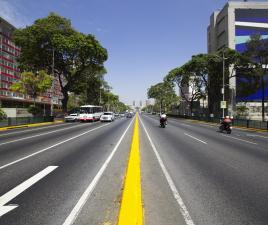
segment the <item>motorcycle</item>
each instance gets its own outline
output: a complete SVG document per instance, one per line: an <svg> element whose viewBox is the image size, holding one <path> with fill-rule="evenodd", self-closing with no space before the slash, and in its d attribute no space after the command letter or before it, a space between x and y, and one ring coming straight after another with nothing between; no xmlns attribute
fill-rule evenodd
<svg viewBox="0 0 268 225"><path fill-rule="evenodd" d="M160 121L160 126L161 128L165 128L166 126L166 120L163 118L161 118Z"/></svg>
<svg viewBox="0 0 268 225"><path fill-rule="evenodd" d="M227 132L227 134L231 134L232 130L232 126L229 124L224 124L222 123L219 128L219 130L222 134L224 130L225 131Z"/></svg>

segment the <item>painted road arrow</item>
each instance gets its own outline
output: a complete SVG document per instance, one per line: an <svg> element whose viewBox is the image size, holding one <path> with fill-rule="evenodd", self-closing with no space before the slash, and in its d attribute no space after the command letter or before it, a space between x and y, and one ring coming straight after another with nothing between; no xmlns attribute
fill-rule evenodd
<svg viewBox="0 0 268 225"><path fill-rule="evenodd" d="M5 194L0 197L0 217L7 213L8 212L18 207L18 205L5 205L17 196L33 185L46 176L57 168L59 166L48 166L48 167L38 173L32 177L22 183Z"/></svg>

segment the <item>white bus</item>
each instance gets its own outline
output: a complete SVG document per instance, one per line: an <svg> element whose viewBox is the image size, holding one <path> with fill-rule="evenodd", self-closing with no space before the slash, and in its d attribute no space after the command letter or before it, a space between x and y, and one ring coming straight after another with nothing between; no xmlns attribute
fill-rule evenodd
<svg viewBox="0 0 268 225"><path fill-rule="evenodd" d="M80 122L95 121L101 120L100 119L101 115L103 114L103 110L102 106L86 105L82 105L84 106L80 106L80 117L79 115Z"/></svg>

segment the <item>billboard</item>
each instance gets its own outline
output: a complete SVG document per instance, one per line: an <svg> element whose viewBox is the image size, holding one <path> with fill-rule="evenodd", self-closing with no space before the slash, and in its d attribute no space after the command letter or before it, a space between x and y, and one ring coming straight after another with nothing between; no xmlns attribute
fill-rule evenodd
<svg viewBox="0 0 268 225"><path fill-rule="evenodd" d="M235 38L236 50L241 53L247 49L246 44L249 39L250 41L250 36L256 34L262 35L260 37L268 42L268 9L235 9ZM261 101L262 97L262 92L260 83L260 79L256 78L248 77L244 76L237 71L237 76L236 81L237 85L237 91L236 98L237 102L246 101ZM268 75L266 75L265 78L266 83L265 88L265 99L268 100Z"/></svg>

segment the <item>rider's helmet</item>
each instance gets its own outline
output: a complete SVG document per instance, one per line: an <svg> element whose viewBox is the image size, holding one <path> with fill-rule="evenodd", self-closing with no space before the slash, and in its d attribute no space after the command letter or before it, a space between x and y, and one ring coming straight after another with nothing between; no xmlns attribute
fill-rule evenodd
<svg viewBox="0 0 268 225"><path fill-rule="evenodd" d="M224 117L227 119L231 118L227 115L227 116Z"/></svg>

